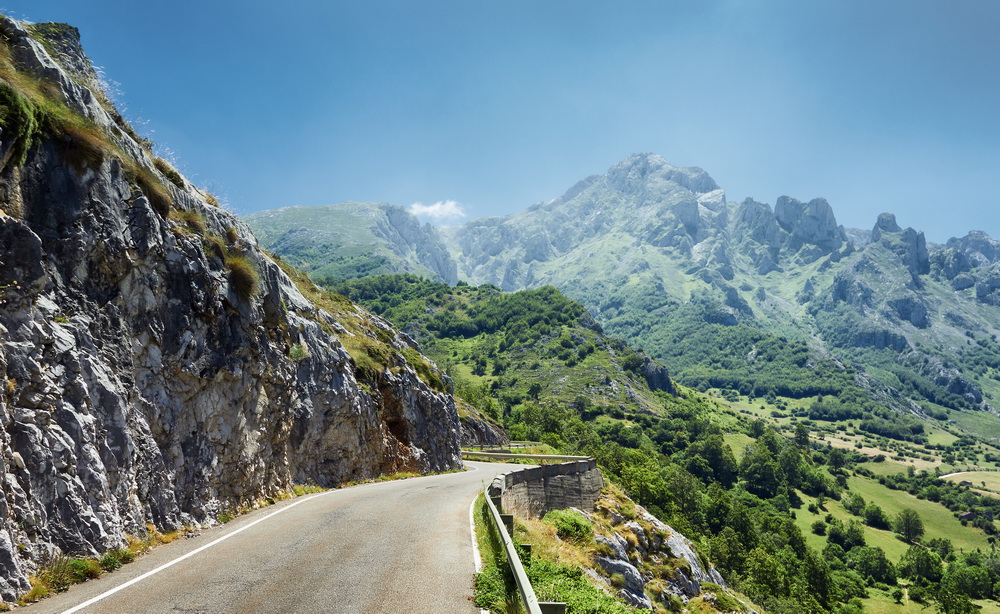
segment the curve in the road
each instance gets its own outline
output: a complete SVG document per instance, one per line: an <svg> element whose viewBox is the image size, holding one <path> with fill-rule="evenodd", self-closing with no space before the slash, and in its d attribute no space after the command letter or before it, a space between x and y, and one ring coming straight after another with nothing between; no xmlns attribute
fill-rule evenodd
<svg viewBox="0 0 1000 614"><path fill-rule="evenodd" d="M100 614L189 612L207 614L274 612L302 613L335 612L339 614L413 612L474 614L479 610L472 605L473 550L468 513L470 502L498 474L526 466L491 463L468 463L475 471L356 486L278 504L280 508L256 511L195 538L164 545L122 569L26 608L26 614L82 612Z"/></svg>

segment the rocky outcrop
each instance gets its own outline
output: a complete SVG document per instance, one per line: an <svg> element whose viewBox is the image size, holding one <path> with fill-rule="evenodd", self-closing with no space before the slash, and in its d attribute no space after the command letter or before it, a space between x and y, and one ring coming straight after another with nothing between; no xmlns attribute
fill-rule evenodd
<svg viewBox="0 0 1000 614"><path fill-rule="evenodd" d="M796 251L804 245L815 246L822 253L828 253L840 248L846 239L844 232L838 225L832 209L826 200L822 198L813 199L807 204L786 196L778 198L775 208L775 216L779 226L790 234L789 248Z"/></svg>
<svg viewBox="0 0 1000 614"><path fill-rule="evenodd" d="M55 102L88 119L87 133L35 134L27 145L9 115L0 136L0 457L4 477L0 499L0 595L8 600L27 588L27 577L38 562L60 553L95 554L123 544L128 534L143 533L148 522L162 529L213 522L220 512L248 505L304 481L327 486L403 470L428 471L458 468L460 427L453 398L423 381L414 368L412 343L381 320L345 302L331 302L327 311L310 302L280 267L261 252L246 226L180 177L168 178L93 91L52 58L19 22L4 18L0 26L20 69L47 83Z"/></svg>
<svg viewBox="0 0 1000 614"><path fill-rule="evenodd" d="M897 223L894 215L890 213L881 213L872 232L872 243L881 243L901 257L913 277L930 273L930 260L923 232L918 232L911 228L901 229Z"/></svg>
<svg viewBox="0 0 1000 614"><path fill-rule="evenodd" d="M422 226L414 215L401 207L382 205L387 224L377 226L378 233L393 246L399 255L404 257L413 252L417 261L438 274L443 281L452 285L458 281L456 264L432 227L428 223Z"/></svg>
<svg viewBox="0 0 1000 614"><path fill-rule="evenodd" d="M984 394L977 386L956 369L949 367L939 358L916 349L910 349L901 353L897 360L900 364L908 366L947 392L961 397L968 403L974 407L986 409L980 406L984 399Z"/></svg>
<svg viewBox="0 0 1000 614"><path fill-rule="evenodd" d="M675 384L671 379L667 368L663 365L659 363L647 356L642 356L642 362L639 371L645 380L651 390L659 390L676 396L677 393Z"/></svg>
<svg viewBox="0 0 1000 614"><path fill-rule="evenodd" d="M469 413L460 416L461 430L461 446L501 446L509 444L509 438L506 432L499 426L477 415Z"/></svg>
<svg viewBox="0 0 1000 614"><path fill-rule="evenodd" d="M617 590L620 597L634 607L653 609L653 602L649 595L657 595L666 604L671 594L685 602L702 593L702 583L710 582L724 588L727 584L713 567L705 567L688 539L634 503L630 507L631 519L624 517L610 499L601 498L593 514L577 510L589 519L600 529L594 534L595 541L605 552L594 559L605 579L609 579L616 574L620 576ZM648 590L655 584L659 590Z"/></svg>
<svg viewBox="0 0 1000 614"><path fill-rule="evenodd" d="M703 194L719 190L719 186L703 169L696 167L685 168L673 166L659 155L648 153L641 153L632 155L609 169L605 179L608 185L625 194L671 191L680 186L694 193Z"/></svg>
<svg viewBox="0 0 1000 614"><path fill-rule="evenodd" d="M986 266L993 264L1000 263L1000 241L994 239L984 232L975 230L970 232L964 237L950 239L945 246L960 252L965 255L974 266Z"/></svg>

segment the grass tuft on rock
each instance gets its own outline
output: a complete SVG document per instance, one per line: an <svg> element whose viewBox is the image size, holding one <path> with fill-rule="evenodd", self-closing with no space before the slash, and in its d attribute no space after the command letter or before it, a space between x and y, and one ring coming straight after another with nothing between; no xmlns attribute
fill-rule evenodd
<svg viewBox="0 0 1000 614"><path fill-rule="evenodd" d="M158 178L148 169L137 164L128 165L127 173L147 198L154 210L164 218L168 217L174 203L172 197L167 189Z"/></svg>
<svg viewBox="0 0 1000 614"><path fill-rule="evenodd" d="M159 157L153 159L154 167L172 183L179 188L183 189L185 185L184 181L180 174L165 160Z"/></svg>
<svg viewBox="0 0 1000 614"><path fill-rule="evenodd" d="M230 254L226 260L226 266L229 272L229 279L235 292L242 300L247 301L251 299L259 290L260 280L259 275L253 263L247 256L240 254Z"/></svg>
<svg viewBox="0 0 1000 614"><path fill-rule="evenodd" d="M224 239L215 235L210 234L202 236L203 246L206 252L214 256L224 263L226 262L228 255L228 251Z"/></svg>

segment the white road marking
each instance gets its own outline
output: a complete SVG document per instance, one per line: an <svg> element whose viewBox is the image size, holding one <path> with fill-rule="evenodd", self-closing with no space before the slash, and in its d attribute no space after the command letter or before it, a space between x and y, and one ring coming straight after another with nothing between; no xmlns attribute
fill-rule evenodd
<svg viewBox="0 0 1000 614"><path fill-rule="evenodd" d="M72 614L134 584L154 575L223 541L232 537L253 526L302 503L334 491L330 490L304 498L248 524L209 543L122 584L72 608L63 612L63 614Z"/></svg>
<svg viewBox="0 0 1000 614"><path fill-rule="evenodd" d="M482 570L482 561L477 542L474 518L474 512L476 500L478 499L478 494L477 496L470 505L469 512L469 517L474 559L475 569L476 573L480 573Z"/></svg>
<svg viewBox="0 0 1000 614"><path fill-rule="evenodd" d="M474 517L474 512L477 496L470 505L469 512L470 531L474 556L475 570L477 574L481 572L483 566L476 536L476 533ZM480 609L480 614L490 614L486 609ZM479 470L479 468L469 465L468 467L474 470Z"/></svg>

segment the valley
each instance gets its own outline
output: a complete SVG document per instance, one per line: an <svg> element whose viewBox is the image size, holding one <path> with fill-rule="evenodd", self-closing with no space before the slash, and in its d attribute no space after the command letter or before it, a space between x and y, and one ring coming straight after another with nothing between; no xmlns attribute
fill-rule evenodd
<svg viewBox="0 0 1000 614"><path fill-rule="evenodd" d="M904 588L922 580L896 572L896 565L911 547L893 528L904 510L921 518L924 544L947 544L942 557L955 562L956 573L981 552L991 561L997 528L991 514L1000 513L1000 501L938 476L964 468L997 468L997 446L956 430L953 424L906 418L909 439L896 439L860 428L865 419L860 402L877 411L878 406L860 396L859 406L831 402L830 395L749 397L730 389L707 388L704 393L664 379L666 371L657 372L655 389L640 366L651 359L606 335L584 310L550 287L504 294L493 286L448 285L411 275L369 277L330 285L331 289L358 301L405 329L453 380L457 394L507 429L513 438L540 440L557 453L593 455L608 476L634 499L692 539L728 580L765 611L921 611L931 597L894 604L890 595L899 581ZM893 571L869 581L872 561L863 557L882 557ZM799 567L820 553L828 562L807 573ZM801 589L827 586L815 604ZM900 425L888 411L878 430ZM843 407L859 408L853 417L835 417ZM981 607L995 608L979 591ZM787 573L777 586L768 576ZM862 508L845 507L854 500L863 500ZM746 566L748 557L765 567Z"/></svg>

